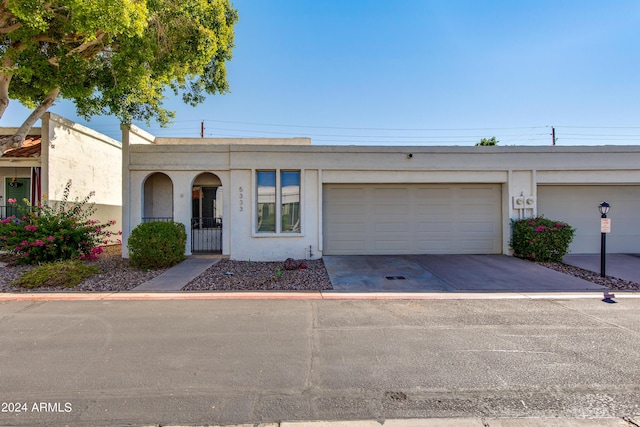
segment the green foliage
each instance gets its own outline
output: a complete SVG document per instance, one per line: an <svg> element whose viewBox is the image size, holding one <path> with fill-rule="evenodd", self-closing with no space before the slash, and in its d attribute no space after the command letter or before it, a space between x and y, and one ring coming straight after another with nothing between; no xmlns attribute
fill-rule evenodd
<svg viewBox="0 0 640 427"><path fill-rule="evenodd" d="M133 229L127 243L131 265L143 269L153 269L166 268L175 265L184 260L184 254L187 236L184 224L176 222L151 222L147 223L142 223Z"/></svg>
<svg viewBox="0 0 640 427"><path fill-rule="evenodd" d="M494 135L493 137L492 137L488 139L486 138L482 138L479 143L474 144L477 146L496 146L499 142Z"/></svg>
<svg viewBox="0 0 640 427"><path fill-rule="evenodd" d="M514 251L514 255L518 257L535 261L548 262L546 261L560 262L564 256L568 253L569 246L574 237L575 229L563 222L555 221L541 217L511 221L512 227L512 235L510 244Z"/></svg>
<svg viewBox="0 0 640 427"><path fill-rule="evenodd" d="M20 203L14 199L9 200L10 204L17 206L18 215L13 215L0 221L0 248L12 252L17 256L17 264L31 264L79 258L84 259L95 259L102 251L101 244L105 243L105 239L111 236L108 227L116 223L102 224L90 218L95 212L95 207L89 201L93 194L89 194L83 200L68 201L71 184L71 180L67 182L61 201L51 205L46 204L33 206L29 206L25 200Z"/></svg>
<svg viewBox="0 0 640 427"><path fill-rule="evenodd" d="M87 265L78 260L68 260L51 263L47 263L26 272L17 280L12 283L13 286L19 286L31 289L41 287L74 287L79 284L85 279L93 275L102 272L98 267Z"/></svg>
<svg viewBox="0 0 640 427"><path fill-rule="evenodd" d="M74 0L11 0L0 4L0 85L5 84L9 86L9 96L32 108L41 103L45 96L58 87L61 96L74 102L80 115L87 118L97 114L113 114L126 124L136 120L157 120L164 125L172 118L173 113L163 108L164 91L168 88L177 94L182 93L184 101L192 105L202 103L205 94L223 93L228 91L225 62L231 59L234 37L234 28L239 16L228 0L120 0L98 1Z"/></svg>

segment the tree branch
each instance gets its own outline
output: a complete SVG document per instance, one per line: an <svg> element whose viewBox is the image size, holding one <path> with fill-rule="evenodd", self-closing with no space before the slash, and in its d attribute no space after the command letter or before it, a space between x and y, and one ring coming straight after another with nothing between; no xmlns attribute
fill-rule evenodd
<svg viewBox="0 0 640 427"><path fill-rule="evenodd" d="M70 56L76 53L82 53L91 47L101 44L103 39L105 35L105 32L101 30L98 30L96 38L88 42L86 42L75 48L71 50L67 53L67 56Z"/></svg>
<svg viewBox="0 0 640 427"><path fill-rule="evenodd" d="M58 87L49 93L35 110L31 114L12 137L0 145L0 150L3 154L8 148L17 148L21 147L28 133L34 125L51 106L60 92L60 88Z"/></svg>

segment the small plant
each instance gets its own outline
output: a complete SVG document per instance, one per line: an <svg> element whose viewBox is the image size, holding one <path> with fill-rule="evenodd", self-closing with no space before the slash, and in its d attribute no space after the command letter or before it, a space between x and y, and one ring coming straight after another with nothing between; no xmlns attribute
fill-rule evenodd
<svg viewBox="0 0 640 427"><path fill-rule="evenodd" d="M62 200L57 202L36 204L31 207L27 199L19 202L15 199L8 200L14 211L18 213L0 221L0 249L9 251L16 255L18 264L33 264L78 258L85 259L95 259L102 251L101 245L106 243L111 234L108 228L116 222L103 223L90 218L95 212L95 206L89 202L93 192L81 200L68 201L72 181L68 181L65 187Z"/></svg>
<svg viewBox="0 0 640 427"><path fill-rule="evenodd" d="M142 223L133 229L127 243L131 265L141 269L157 269L170 267L177 264L185 259L184 254L187 236L184 224L176 222L151 222L147 223Z"/></svg>
<svg viewBox="0 0 640 427"><path fill-rule="evenodd" d="M71 288L77 286L85 279L102 271L98 267L94 266L88 265L79 260L68 260L66 261L60 261L52 263L47 263L33 269L26 271L21 278L11 283L14 286L18 286L30 289L42 287L64 287Z"/></svg>
<svg viewBox="0 0 640 427"><path fill-rule="evenodd" d="M514 256L535 261L548 262L560 262L564 256L568 253L570 244L574 238L575 229L563 222L550 220L543 217L532 218L519 220L512 220L512 234L510 245L514 251Z"/></svg>

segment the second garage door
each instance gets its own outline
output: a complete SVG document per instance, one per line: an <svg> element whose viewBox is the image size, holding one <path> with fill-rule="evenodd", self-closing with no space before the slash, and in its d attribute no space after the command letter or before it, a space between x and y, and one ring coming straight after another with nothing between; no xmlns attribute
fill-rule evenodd
<svg viewBox="0 0 640 427"><path fill-rule="evenodd" d="M501 231L501 186L497 184L454 184L450 185L430 184L379 184L348 185L344 184L329 184L324 186L323 197L323 221L324 255L373 254L492 254L501 253L502 236Z"/></svg>
<svg viewBox="0 0 640 427"><path fill-rule="evenodd" d="M640 253L640 222L637 217L640 210L640 186L588 185L539 185L538 190L538 213L550 219L566 222L576 229L574 240L569 248L571 253L600 253L600 215L597 206L603 201L607 201L612 206L609 215L611 222L611 232L607 237L607 253Z"/></svg>

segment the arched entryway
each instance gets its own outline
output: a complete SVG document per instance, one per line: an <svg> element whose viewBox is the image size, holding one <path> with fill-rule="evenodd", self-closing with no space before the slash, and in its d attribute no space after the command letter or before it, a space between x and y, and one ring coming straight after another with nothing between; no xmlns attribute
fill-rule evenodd
<svg viewBox="0 0 640 427"><path fill-rule="evenodd" d="M192 252L222 253L222 189L220 179L214 174L208 172L199 174L194 180L192 188L192 207L191 234Z"/></svg>
<svg viewBox="0 0 640 427"><path fill-rule="evenodd" d="M170 177L163 173L156 172L150 175L145 180L143 186L143 214L142 218L143 222L166 221L173 221L173 183Z"/></svg>

